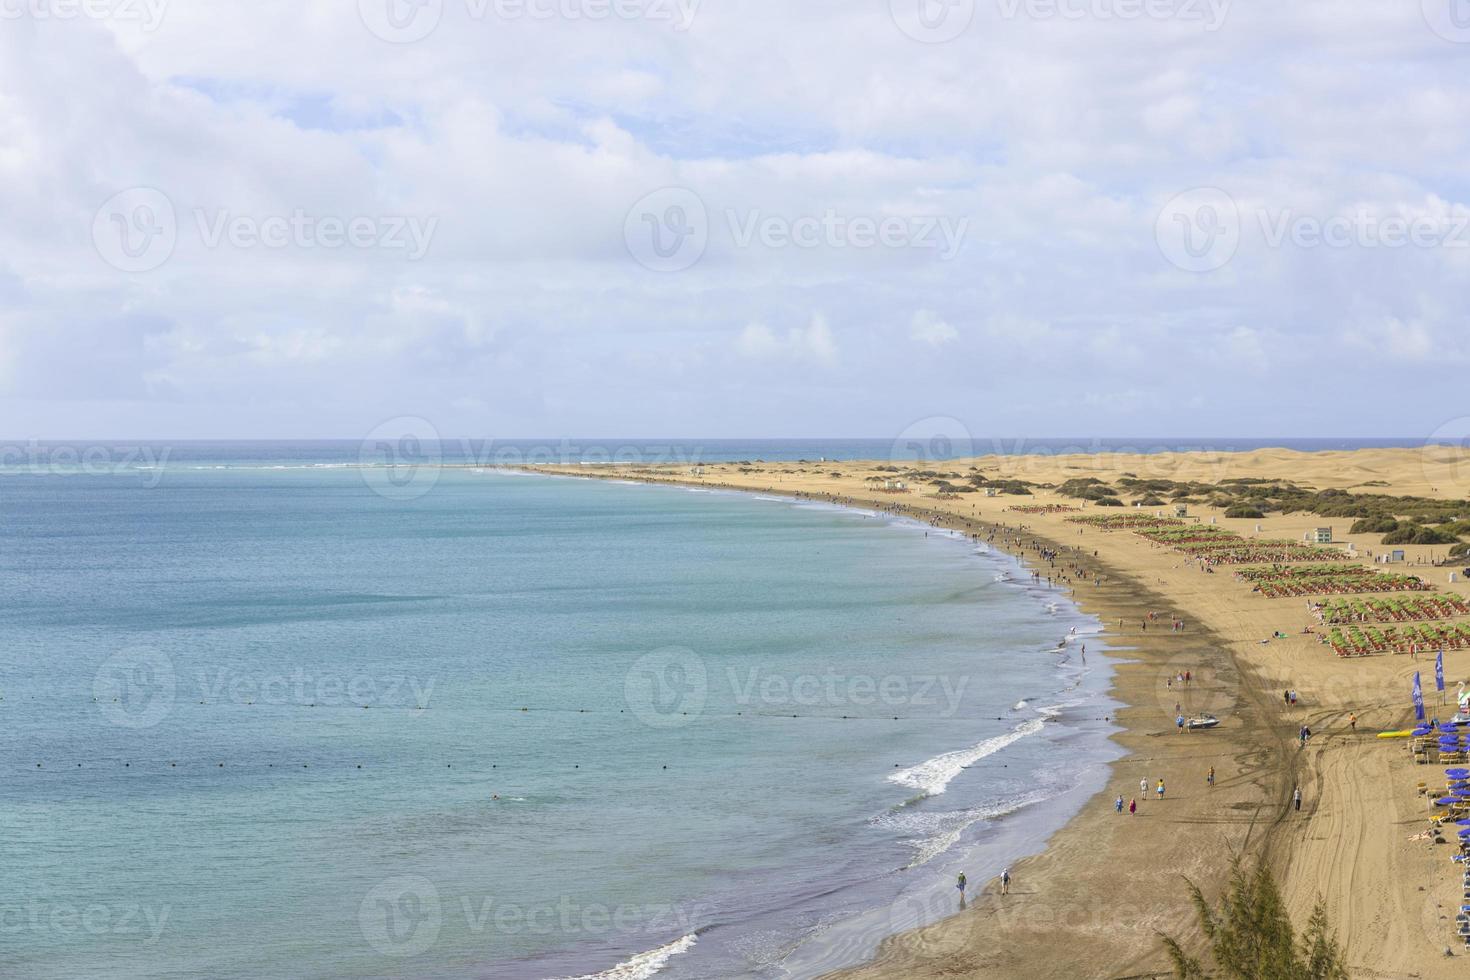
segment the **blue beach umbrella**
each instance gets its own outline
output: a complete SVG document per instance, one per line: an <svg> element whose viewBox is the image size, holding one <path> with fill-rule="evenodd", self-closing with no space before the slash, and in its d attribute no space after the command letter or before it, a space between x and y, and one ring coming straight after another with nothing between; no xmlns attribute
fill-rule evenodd
<svg viewBox="0 0 1470 980"><path fill-rule="evenodd" d="M1445 796L1434 801L1436 806L1449 806L1459 801L1459 797L1451 796Z"/></svg>
<svg viewBox="0 0 1470 980"><path fill-rule="evenodd" d="M1453 768L1445 770L1446 776L1454 778L1470 778L1470 769L1464 768Z"/></svg>

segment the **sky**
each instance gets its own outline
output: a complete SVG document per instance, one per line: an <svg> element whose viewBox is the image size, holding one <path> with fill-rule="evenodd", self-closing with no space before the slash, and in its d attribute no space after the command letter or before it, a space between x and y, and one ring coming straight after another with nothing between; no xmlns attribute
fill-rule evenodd
<svg viewBox="0 0 1470 980"><path fill-rule="evenodd" d="M987 436L1423 436L1466 428L1470 277L1470 6L1456 0L257 0L0 0L0 438L354 438L408 417L447 437L886 437L929 425Z"/></svg>

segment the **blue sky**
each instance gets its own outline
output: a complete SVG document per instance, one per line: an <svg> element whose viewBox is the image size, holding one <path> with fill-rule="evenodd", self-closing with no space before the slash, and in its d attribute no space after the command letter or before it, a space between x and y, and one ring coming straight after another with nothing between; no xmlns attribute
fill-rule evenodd
<svg viewBox="0 0 1470 980"><path fill-rule="evenodd" d="M744 0L365 0L192 4L153 0L103 0L78 17L29 0L6 7L0 34L0 437L15 438L356 437L397 416L422 417L447 436L891 436L928 417L956 418L971 431L1037 438L1157 432L1247 436L1426 436L1464 413L1470 236L1465 168L1470 130L1470 19L1455 19L1451 0L1273 3L1218 0Z"/></svg>

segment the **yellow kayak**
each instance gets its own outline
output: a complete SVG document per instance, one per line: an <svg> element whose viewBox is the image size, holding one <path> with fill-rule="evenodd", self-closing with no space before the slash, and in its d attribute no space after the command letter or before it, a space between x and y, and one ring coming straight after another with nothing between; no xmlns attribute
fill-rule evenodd
<svg viewBox="0 0 1470 980"><path fill-rule="evenodd" d="M1411 736L1413 730L1400 730L1396 731L1385 731L1378 733L1376 737L1381 738L1405 738Z"/></svg>

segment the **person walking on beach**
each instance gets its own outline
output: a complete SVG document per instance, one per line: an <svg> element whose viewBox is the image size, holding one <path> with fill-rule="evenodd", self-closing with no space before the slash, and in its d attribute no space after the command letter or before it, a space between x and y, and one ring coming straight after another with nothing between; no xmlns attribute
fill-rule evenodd
<svg viewBox="0 0 1470 980"><path fill-rule="evenodd" d="M1207 772L1207 786L1213 786L1215 781L1215 769L1212 765Z"/></svg>
<svg viewBox="0 0 1470 980"><path fill-rule="evenodd" d="M1293 798L1295 811L1299 812L1301 808L1302 796L1301 791L1299 786L1297 786L1294 791Z"/></svg>
<svg viewBox="0 0 1470 980"><path fill-rule="evenodd" d="M1001 891L1001 895L1007 895L1011 878L1008 868L1002 870L1000 877Z"/></svg>
<svg viewBox="0 0 1470 980"><path fill-rule="evenodd" d="M1130 800L1128 808L1130 815L1136 815L1137 808L1137 804L1136 799Z"/></svg>
<svg viewBox="0 0 1470 980"><path fill-rule="evenodd" d="M1140 795L1146 798L1149 790L1149 783L1147 777L1145 777L1140 780Z"/></svg>
<svg viewBox="0 0 1470 980"><path fill-rule="evenodd" d="M1120 794L1115 801L1115 813L1121 814L1124 808L1124 803L1123 798Z"/></svg>
<svg viewBox="0 0 1470 980"><path fill-rule="evenodd" d="M960 893L961 899L963 900L967 883L967 878L964 872L960 872L957 879L957 888Z"/></svg>
<svg viewBox="0 0 1470 980"><path fill-rule="evenodd" d="M1157 790L1157 794L1159 801L1165 798L1165 783L1162 778L1158 781Z"/></svg>

